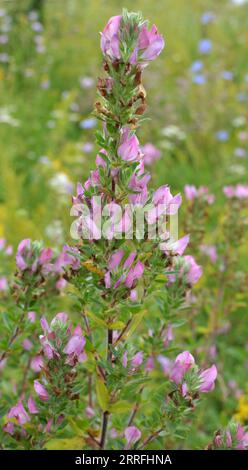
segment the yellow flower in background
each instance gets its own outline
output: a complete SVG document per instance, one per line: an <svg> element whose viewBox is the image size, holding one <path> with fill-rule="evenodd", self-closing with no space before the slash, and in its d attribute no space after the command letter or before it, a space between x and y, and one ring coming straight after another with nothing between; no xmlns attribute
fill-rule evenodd
<svg viewBox="0 0 248 470"><path fill-rule="evenodd" d="M238 409L236 415L235 413L235 418L240 422L244 423L244 422L248 421L248 399L246 396L242 395L239 399L238 405Z"/></svg>

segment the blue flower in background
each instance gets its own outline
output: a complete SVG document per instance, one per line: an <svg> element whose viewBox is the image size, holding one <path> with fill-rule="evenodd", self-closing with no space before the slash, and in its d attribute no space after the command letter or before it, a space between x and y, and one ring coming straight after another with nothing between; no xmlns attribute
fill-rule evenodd
<svg viewBox="0 0 248 470"><path fill-rule="evenodd" d="M216 132L216 137L218 141L222 142L226 142L229 138L229 132L225 130L218 130L220 131Z"/></svg>
<svg viewBox="0 0 248 470"><path fill-rule="evenodd" d="M206 25L211 22L215 19L215 15L214 13L210 11L207 11L203 13L201 17L201 23L204 25Z"/></svg>
<svg viewBox="0 0 248 470"><path fill-rule="evenodd" d="M193 83L200 85L202 85L206 83L206 79L204 75L201 74L197 74L193 76L192 79Z"/></svg>
<svg viewBox="0 0 248 470"><path fill-rule="evenodd" d="M205 38L200 40L198 45L198 49L201 54L207 54L211 52L212 48L212 41L209 39Z"/></svg>
<svg viewBox="0 0 248 470"><path fill-rule="evenodd" d="M95 127L96 123L96 119L93 118L90 118L80 121L79 125L81 129L91 129Z"/></svg>
<svg viewBox="0 0 248 470"><path fill-rule="evenodd" d="M248 97L247 93L239 93L236 98L238 100L236 101L243 102L247 101Z"/></svg>
<svg viewBox="0 0 248 470"><path fill-rule="evenodd" d="M203 67L203 63L199 60L197 60L193 62L191 66L191 71L194 73L199 72L201 71Z"/></svg>
<svg viewBox="0 0 248 470"><path fill-rule="evenodd" d="M233 78L233 72L225 70L226 71L223 71L221 75L224 80L231 81Z"/></svg>

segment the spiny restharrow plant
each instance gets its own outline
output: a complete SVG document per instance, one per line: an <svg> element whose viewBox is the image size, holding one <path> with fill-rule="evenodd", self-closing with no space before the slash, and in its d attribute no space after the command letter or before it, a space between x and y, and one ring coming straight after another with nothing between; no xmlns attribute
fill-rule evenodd
<svg viewBox="0 0 248 470"><path fill-rule="evenodd" d="M186 308L190 303L190 291L203 272L191 255L183 255L189 240L188 234L178 240L171 228L176 219L181 200L180 193L173 197L167 184L155 190L149 189L150 174L145 170L142 151L136 133L142 121L146 106L146 93L141 79L146 68L164 49L164 40L154 24L151 28L140 14L123 11L122 15L110 18L101 35L101 48L103 55L103 74L98 80L98 99L95 105L95 114L102 123L102 130L95 133L99 149L95 167L85 184L78 184L71 211L75 218L70 233L76 241L64 247L62 251L43 247L41 243L25 239L20 242L16 257L17 270L12 283L13 307L5 316L4 334L0 344L1 373L9 377L9 366L15 365L17 384L13 399L5 388L2 392L2 448L34 449L47 448L114 449L178 447L188 428L199 401L214 388L217 372L215 364L208 368L198 367L189 351L179 352L175 345L171 346L174 328L182 323ZM69 298L70 314L61 311L52 317L60 297Z"/></svg>

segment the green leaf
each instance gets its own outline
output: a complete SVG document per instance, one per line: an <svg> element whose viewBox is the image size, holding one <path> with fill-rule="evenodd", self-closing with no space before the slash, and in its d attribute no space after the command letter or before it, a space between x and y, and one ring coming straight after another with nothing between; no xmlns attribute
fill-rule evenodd
<svg viewBox="0 0 248 470"><path fill-rule="evenodd" d="M117 402L111 405L110 404L109 411L112 413L124 413L130 411L131 407L132 409L132 405L131 403L124 400L121 400Z"/></svg>
<svg viewBox="0 0 248 470"><path fill-rule="evenodd" d="M105 384L99 377L96 382L96 390L98 402L100 406L103 411L107 411L109 406L109 394Z"/></svg>
<svg viewBox="0 0 248 470"><path fill-rule="evenodd" d="M109 325L108 326L109 329L114 330L119 330L124 328L125 327L125 323L121 321L116 321L114 322Z"/></svg>
<svg viewBox="0 0 248 470"><path fill-rule="evenodd" d="M93 313L89 311L87 311L86 314L88 316L98 325L105 327L103 328L108 328L108 326L106 322L100 318L98 317Z"/></svg>
<svg viewBox="0 0 248 470"><path fill-rule="evenodd" d="M49 450L81 450L84 444L85 443L83 438L81 437L76 437L78 436L70 438L64 439L52 439L48 441L45 445L45 448Z"/></svg>
<svg viewBox="0 0 248 470"><path fill-rule="evenodd" d="M133 316L131 323L127 331L123 336L123 338L128 339L134 332L139 325L142 320L144 315L145 315L146 311L147 310L144 310L140 312L140 313Z"/></svg>

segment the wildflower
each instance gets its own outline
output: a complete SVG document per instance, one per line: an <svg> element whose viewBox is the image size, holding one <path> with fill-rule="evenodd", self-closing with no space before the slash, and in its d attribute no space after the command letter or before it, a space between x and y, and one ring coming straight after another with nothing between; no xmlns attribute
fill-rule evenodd
<svg viewBox="0 0 248 470"><path fill-rule="evenodd" d="M141 433L139 429L137 427L133 426L130 426L126 428L124 433L127 443L127 448L131 447L129 446L136 443L141 437Z"/></svg>
<svg viewBox="0 0 248 470"><path fill-rule="evenodd" d="M169 239L168 241L160 243L160 249L166 253L167 254L171 254L177 255L175 254L182 256L185 250L186 249L190 239L190 235L186 235L180 239L176 241L175 241Z"/></svg>
<svg viewBox="0 0 248 470"><path fill-rule="evenodd" d="M216 132L216 139L221 142L225 142L228 141L229 137L229 132L225 130L218 130L220 131Z"/></svg>
<svg viewBox="0 0 248 470"><path fill-rule="evenodd" d="M204 38L199 41L198 48L199 53L204 54L209 54L211 52L212 48L212 44L211 40L207 38Z"/></svg>
<svg viewBox="0 0 248 470"><path fill-rule="evenodd" d="M137 159L139 159L141 152L140 154L139 142L136 136L135 135L131 135L129 130L130 129L126 128L122 130L122 135L119 147L118 148L118 155L125 161L137 161Z"/></svg>
<svg viewBox="0 0 248 470"><path fill-rule="evenodd" d="M161 154L160 150L150 143L148 143L141 147L141 151L143 155L143 160L146 165L150 165L156 160L160 158Z"/></svg>
<svg viewBox="0 0 248 470"><path fill-rule="evenodd" d="M248 185L238 184L235 186L224 186L223 191L226 197L228 198L247 199L248 197Z"/></svg>
<svg viewBox="0 0 248 470"><path fill-rule="evenodd" d="M19 269L22 271L26 269L28 265L27 264L27 259L30 259L32 254L31 247L31 240L29 239L25 239L21 241L18 246L16 258L16 263Z"/></svg>
<svg viewBox="0 0 248 470"><path fill-rule="evenodd" d="M157 219L163 215L172 215L176 214L181 204L182 200L180 193L173 197L170 191L170 188L166 185L162 186L155 191L152 200L152 202L155 207L150 210L147 215L147 220L149 224L154 224Z"/></svg>
<svg viewBox="0 0 248 470"><path fill-rule="evenodd" d="M200 72L203 68L203 62L199 60L197 60L193 62L191 66L191 72L196 73Z"/></svg>
<svg viewBox="0 0 248 470"><path fill-rule="evenodd" d="M7 241L3 238L0 238L0 250L3 250L5 246L6 242Z"/></svg>
<svg viewBox="0 0 248 470"><path fill-rule="evenodd" d="M200 382L199 391L202 392L206 393L213 390L214 388L215 382L217 375L217 369L215 365L214 365L211 367L201 372L199 375Z"/></svg>
<svg viewBox="0 0 248 470"><path fill-rule="evenodd" d="M185 351L177 356L170 375L170 379L174 381L174 382L178 384L181 383L183 378L185 374L192 366L195 362L194 357L187 351Z"/></svg>
<svg viewBox="0 0 248 470"><path fill-rule="evenodd" d="M171 342L172 342L174 337L173 334L173 328L171 324L169 324L168 327L163 335L164 346L167 347L168 347Z"/></svg>
<svg viewBox="0 0 248 470"><path fill-rule="evenodd" d="M4 292L8 290L8 282L6 277L5 276L1 276L3 277L0 277L0 292Z"/></svg>
<svg viewBox="0 0 248 470"><path fill-rule="evenodd" d="M37 380L35 380L34 383L34 389L38 396L42 401L48 401L49 399L49 395L47 391L43 385Z"/></svg>
<svg viewBox="0 0 248 470"><path fill-rule="evenodd" d="M200 246L200 251L204 254L209 257L209 258L214 264L217 260L217 251L215 246L213 245L204 245L204 244Z"/></svg>
<svg viewBox="0 0 248 470"><path fill-rule="evenodd" d="M206 25L212 22L213 20L214 22L215 16L214 12L211 11L207 11L203 13L201 17L201 23L204 25Z"/></svg>
<svg viewBox="0 0 248 470"><path fill-rule="evenodd" d="M143 360L143 352L141 351L137 353L133 356L133 357L131 361L132 366L134 367L138 367L142 364Z"/></svg>
<svg viewBox="0 0 248 470"><path fill-rule="evenodd" d="M27 351L30 351L28 350L32 349L33 345L31 341L28 339L24 339L24 341L22 343L23 349Z"/></svg>
<svg viewBox="0 0 248 470"><path fill-rule="evenodd" d="M213 204L215 200L215 196L214 195L209 193L209 189L205 186L201 186L197 188L193 185L185 185L184 190L185 195L187 200L192 201L194 201L196 198L201 200L204 202L208 203L209 205Z"/></svg>
<svg viewBox="0 0 248 470"><path fill-rule="evenodd" d="M185 185L184 189L185 195L188 200L194 200L197 196L198 193L196 187L193 185Z"/></svg>
<svg viewBox="0 0 248 470"><path fill-rule="evenodd" d="M11 419L15 418L17 422L19 425L23 425L29 421L30 421L30 418L24 407L22 403L22 401L19 401L17 405L13 406L9 411L6 418Z"/></svg>
<svg viewBox="0 0 248 470"><path fill-rule="evenodd" d="M155 25L153 25L150 31L144 25L142 28L138 37L138 50L142 51L141 55L141 59L145 61L149 61L153 60L160 54L164 47L164 41L163 37L159 34L157 29ZM135 58L136 54L134 50L132 61L133 64Z"/></svg>
<svg viewBox="0 0 248 470"><path fill-rule="evenodd" d="M200 85L202 85L206 83L206 79L204 75L200 74L197 74L193 76L192 80L195 84Z"/></svg>
<svg viewBox="0 0 248 470"><path fill-rule="evenodd" d="M31 322L29 323L34 323L36 319L36 312L32 311L29 311L27 314L28 320Z"/></svg>
<svg viewBox="0 0 248 470"><path fill-rule="evenodd" d="M68 355L74 355L79 358L84 348L86 341L84 337L77 335L73 335L69 340L65 348L64 349L64 353Z"/></svg>
<svg viewBox="0 0 248 470"><path fill-rule="evenodd" d="M80 121L79 125L81 129L90 129L94 128L96 124L96 120L93 118L90 118Z"/></svg>
<svg viewBox="0 0 248 470"><path fill-rule="evenodd" d="M108 56L112 59L120 59L119 39L118 35L121 21L122 17L120 15L111 17L106 26L101 34L101 47L103 54L109 55Z"/></svg>
<svg viewBox="0 0 248 470"><path fill-rule="evenodd" d="M43 357L40 355L35 355L31 360L30 366L33 371L38 373L38 371L39 373L44 366L44 364Z"/></svg>
<svg viewBox="0 0 248 470"><path fill-rule="evenodd" d="M33 395L30 395L28 401L28 409L31 415L32 414L37 414L38 412L38 410L35 402L32 396Z"/></svg>
<svg viewBox="0 0 248 470"><path fill-rule="evenodd" d="M184 261L185 265L184 272L185 273L187 282L191 285L196 284L199 279L202 275L202 267L197 264L195 260L192 255L188 255L184 257Z"/></svg>

